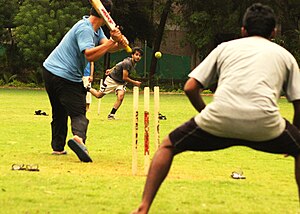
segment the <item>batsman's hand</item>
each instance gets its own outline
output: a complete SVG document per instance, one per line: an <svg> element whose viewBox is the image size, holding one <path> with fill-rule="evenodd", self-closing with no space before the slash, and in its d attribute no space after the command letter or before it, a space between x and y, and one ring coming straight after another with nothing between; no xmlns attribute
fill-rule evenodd
<svg viewBox="0 0 300 214"><path fill-rule="evenodd" d="M117 26L116 28L110 31L110 33L112 40L115 40L113 41L120 43L123 37L123 36L119 28Z"/></svg>
<svg viewBox="0 0 300 214"><path fill-rule="evenodd" d="M129 46L129 42L127 38L123 35L122 34L118 26L117 28L114 28L116 29L110 31L111 36L111 40L112 40L117 43L117 44L120 49L124 49L127 51L125 52L131 53L132 51L132 50Z"/></svg>
<svg viewBox="0 0 300 214"><path fill-rule="evenodd" d="M122 38L120 42L118 43L124 47L122 48L126 48L128 46L129 42L127 38L123 35L122 34Z"/></svg>

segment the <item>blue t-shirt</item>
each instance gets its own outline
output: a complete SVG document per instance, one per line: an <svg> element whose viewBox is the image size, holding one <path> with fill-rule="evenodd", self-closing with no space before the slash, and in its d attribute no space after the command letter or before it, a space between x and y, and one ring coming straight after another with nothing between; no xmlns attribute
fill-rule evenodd
<svg viewBox="0 0 300 214"><path fill-rule="evenodd" d="M102 29L100 27L97 32L94 32L92 25L88 19L88 16L84 16L82 20L78 21L67 33L59 44L52 52L44 62L43 65L47 70L55 75L74 82L82 82L83 73L88 61L87 61L83 52L86 49L92 48L99 44L99 42L102 38L106 38Z"/></svg>

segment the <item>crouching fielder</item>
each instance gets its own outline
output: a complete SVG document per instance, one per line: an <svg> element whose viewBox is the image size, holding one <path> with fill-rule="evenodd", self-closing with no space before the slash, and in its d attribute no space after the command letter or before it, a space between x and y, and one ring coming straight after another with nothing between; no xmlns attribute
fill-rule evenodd
<svg viewBox="0 0 300 214"><path fill-rule="evenodd" d="M275 33L275 16L273 11L270 7L260 4L253 4L245 13L241 30L243 38L223 43L213 50L202 63L191 72L184 88L186 95L199 114L170 133L164 140L154 157L150 166L141 202L137 209L133 213L148 213L149 209L160 186L168 174L174 156L184 151L213 151L227 148L233 146L246 146L259 151L277 154L286 154L295 158L295 176L299 193L300 177L300 88L300 73L298 65L294 57L285 49L269 40ZM288 100L293 103L294 111L293 125L280 115L277 103L282 89L285 93ZM215 92L213 101L206 106L202 99L200 92L216 82L218 86Z"/></svg>

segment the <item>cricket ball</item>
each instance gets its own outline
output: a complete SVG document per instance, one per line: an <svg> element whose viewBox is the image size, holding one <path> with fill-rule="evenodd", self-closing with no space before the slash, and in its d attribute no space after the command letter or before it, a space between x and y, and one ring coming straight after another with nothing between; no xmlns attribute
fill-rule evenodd
<svg viewBox="0 0 300 214"><path fill-rule="evenodd" d="M162 53L159 51L155 53L155 57L158 59L160 59L162 57Z"/></svg>

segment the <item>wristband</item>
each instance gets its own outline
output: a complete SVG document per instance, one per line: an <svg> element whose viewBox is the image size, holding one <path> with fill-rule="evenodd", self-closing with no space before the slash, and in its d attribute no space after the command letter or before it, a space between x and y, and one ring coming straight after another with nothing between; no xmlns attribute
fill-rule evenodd
<svg viewBox="0 0 300 214"><path fill-rule="evenodd" d="M89 86L86 87L87 92L90 92L91 87Z"/></svg>

